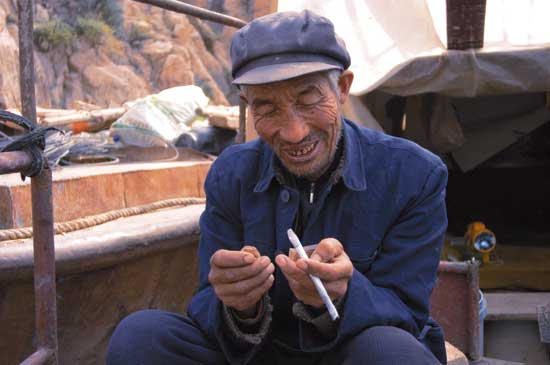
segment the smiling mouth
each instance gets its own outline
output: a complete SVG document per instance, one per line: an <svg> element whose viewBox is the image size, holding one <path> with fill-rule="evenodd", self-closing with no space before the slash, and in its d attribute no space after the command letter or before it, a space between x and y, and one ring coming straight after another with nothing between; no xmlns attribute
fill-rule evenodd
<svg viewBox="0 0 550 365"><path fill-rule="evenodd" d="M317 146L318 142L314 142L300 149L286 150L286 154L293 158L301 158L306 157L312 153L315 149L316 145Z"/></svg>

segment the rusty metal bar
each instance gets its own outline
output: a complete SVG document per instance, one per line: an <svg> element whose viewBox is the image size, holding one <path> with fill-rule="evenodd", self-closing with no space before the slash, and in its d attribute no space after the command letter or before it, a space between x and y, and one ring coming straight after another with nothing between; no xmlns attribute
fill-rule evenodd
<svg viewBox="0 0 550 365"><path fill-rule="evenodd" d="M54 358L47 364L57 364L57 322L55 268L53 203L52 202L52 172L48 167L39 175L31 179L31 187L33 228L34 271L35 295L35 318L36 334L39 347L46 347L54 350Z"/></svg>
<svg viewBox="0 0 550 365"><path fill-rule="evenodd" d="M481 359L482 350L480 346L479 289L479 264L475 262L451 262L441 261L438 268L438 275L437 284L432 294L431 301L431 314L443 327L447 339L460 349L470 360L475 361Z"/></svg>
<svg viewBox="0 0 550 365"><path fill-rule="evenodd" d="M31 194L32 202L34 266L35 316L35 328L38 351L26 360L33 364L39 364L38 360L42 359L44 365L57 365L58 361L57 322L54 239L52 193L52 177L51 170L46 167L41 174L31 179ZM34 0L18 0L19 52L21 101L23 115L36 126L35 72L34 67L33 40L33 18ZM44 351L50 351L51 355L44 358Z"/></svg>
<svg viewBox="0 0 550 365"><path fill-rule="evenodd" d="M33 16L34 0L18 0L18 16L19 38L19 62L20 84L20 89L22 108L22 114L32 123L36 124L36 110L35 87L35 76L33 52Z"/></svg>
<svg viewBox="0 0 550 365"><path fill-rule="evenodd" d="M180 1L172 0L133 0L138 2L156 6L168 10L193 16L205 20L211 21L233 27L240 28L246 25L247 23L240 19L216 12L188 4Z"/></svg>
<svg viewBox="0 0 550 365"><path fill-rule="evenodd" d="M479 303L480 299L479 282L479 263L467 261L468 269L467 278L469 290L468 291L468 300L471 304L470 313L472 326L470 327L471 333L469 337L469 347L471 350L469 354L470 359L474 360L481 360L483 350L480 346L480 320L479 316L480 308Z"/></svg>
<svg viewBox="0 0 550 365"><path fill-rule="evenodd" d="M470 270L470 264L467 262L458 262L444 261L440 261L438 269L438 272L446 272L460 274L467 274Z"/></svg>
<svg viewBox="0 0 550 365"><path fill-rule="evenodd" d="M6 152L0 153L0 175L23 171L27 169L31 166L32 162L32 158L30 154L26 152L22 151L18 151L14 152Z"/></svg>
<svg viewBox="0 0 550 365"><path fill-rule="evenodd" d="M20 364L21 365L43 365L48 363L52 358L54 354L54 351L50 349L44 348L40 348Z"/></svg>

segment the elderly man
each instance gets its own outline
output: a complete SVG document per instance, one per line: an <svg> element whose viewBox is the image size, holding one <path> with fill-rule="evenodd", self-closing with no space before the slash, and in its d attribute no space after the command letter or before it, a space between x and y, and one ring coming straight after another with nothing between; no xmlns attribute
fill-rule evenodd
<svg viewBox="0 0 550 365"><path fill-rule="evenodd" d="M234 82L248 104L259 139L227 149L213 164L205 184L207 204L200 221L200 284L185 317L160 311L142 311L129 316L119 324L112 338L107 359L107 364L279 364L433 364L446 362L443 335L440 328L429 316L429 299L434 283L446 221L444 198L447 172L440 159L411 142L362 128L342 117L341 112L354 76L349 70L350 58L342 41L336 36L331 22L308 11L298 13L279 13L256 19L234 34L231 49ZM332 321L308 274L319 276L341 317ZM304 243L312 246L309 259L300 259L293 253L286 231L292 227Z"/></svg>

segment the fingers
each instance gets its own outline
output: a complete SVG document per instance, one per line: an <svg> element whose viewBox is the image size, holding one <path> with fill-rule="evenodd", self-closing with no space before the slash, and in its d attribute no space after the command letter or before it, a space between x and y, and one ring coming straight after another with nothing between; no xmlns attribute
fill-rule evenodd
<svg viewBox="0 0 550 365"><path fill-rule="evenodd" d="M251 254L256 258L259 258L261 255L257 248L256 247L247 245L242 248L241 251L250 253Z"/></svg>
<svg viewBox="0 0 550 365"><path fill-rule="evenodd" d="M322 240L321 240L313 252L310 256L311 260L322 262L330 262L336 257L340 255L344 252L343 246L337 239L331 238L327 238Z"/></svg>
<svg viewBox="0 0 550 365"><path fill-rule="evenodd" d="M288 258L292 261L296 261L300 258L297 252L294 248L290 248L289 251Z"/></svg>
<svg viewBox="0 0 550 365"><path fill-rule="evenodd" d="M271 287L274 281L273 273L275 269L274 265L268 257L260 255L259 251L254 246L245 246L240 251L218 250L212 256L210 262L211 266L208 278L218 298L226 305L240 311L246 311L256 307L258 302L262 297Z"/></svg>
<svg viewBox="0 0 550 365"><path fill-rule="evenodd" d="M291 279L289 279L289 285L297 298L306 304L314 306L320 306L324 305L319 293L317 291L311 280L302 282ZM343 297L346 294L348 286L348 281L344 279L332 282L323 282L328 295L333 300Z"/></svg>
<svg viewBox="0 0 550 365"><path fill-rule="evenodd" d="M344 253L333 259L330 263L317 262L311 259L305 260L299 260L297 263L297 267L309 274L314 275L325 281L329 282L347 278L348 280L352 277L353 271L353 264L347 255Z"/></svg>
<svg viewBox="0 0 550 365"><path fill-rule="evenodd" d="M300 259L296 253L291 250L288 258L284 255L278 255L275 261L285 276L294 295L300 300L308 305L319 306L323 304L321 299L309 275L313 275L319 277L322 281L331 299L335 299L343 297L347 291L348 287L348 283L352 276L353 272L353 266L350 259L344 251L343 246L338 240L331 238L323 240L315 247L309 259Z"/></svg>
<svg viewBox="0 0 550 365"><path fill-rule="evenodd" d="M263 269L260 273L251 277L247 279L231 283L220 284L215 287L217 295L221 297L226 296L238 296L247 294L250 291L260 286L269 279L269 280L273 280L274 264L270 264Z"/></svg>
<svg viewBox="0 0 550 365"><path fill-rule="evenodd" d="M256 276L268 267L271 266L274 272L274 267L269 258L264 256L245 266L231 267L220 267L213 265L212 266L208 277L211 284L226 284L239 282Z"/></svg>
<svg viewBox="0 0 550 365"><path fill-rule="evenodd" d="M295 262L294 262L288 257L282 254L277 256L275 260L277 264L286 278L292 291L296 297L304 303L316 306L322 304L322 302L312 282L307 273L297 267Z"/></svg>
<svg viewBox="0 0 550 365"><path fill-rule="evenodd" d="M256 258L252 253L245 251L222 250L215 251L210 260L211 266L216 266L222 268L226 268L239 267L247 265L252 263ZM249 245L244 247L250 247Z"/></svg>
<svg viewBox="0 0 550 365"><path fill-rule="evenodd" d="M295 262L288 257L280 253L275 259L276 262L287 279L292 278L296 280L302 280L307 278L307 273L303 270L297 267Z"/></svg>
<svg viewBox="0 0 550 365"><path fill-rule="evenodd" d="M263 296L271 287L273 285L274 279L273 275L270 275L263 283L244 294L240 295L235 295L231 296L221 297L220 298L225 305L233 308L239 311L244 311L257 304Z"/></svg>
<svg viewBox="0 0 550 365"><path fill-rule="evenodd" d="M321 240L308 260L299 260L297 263L297 267L309 274L317 276L323 280L328 282L335 281L345 278L350 279L353 272L353 265L344 251L343 246L337 239L331 238L327 238L322 240Z"/></svg>
<svg viewBox="0 0 550 365"><path fill-rule="evenodd" d="M294 248L290 248L288 257L293 261L296 261L300 259L300 258L297 252ZM306 245L308 246L303 246L303 248L306 253L308 257L313 253L318 245Z"/></svg>

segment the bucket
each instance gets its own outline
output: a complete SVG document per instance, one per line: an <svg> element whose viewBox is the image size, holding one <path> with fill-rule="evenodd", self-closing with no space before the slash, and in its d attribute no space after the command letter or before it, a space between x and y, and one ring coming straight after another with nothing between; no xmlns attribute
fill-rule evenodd
<svg viewBox="0 0 550 365"><path fill-rule="evenodd" d="M480 348L481 356L483 356L484 352L484 319L486 318L487 314L487 302L481 290L479 290L479 318L480 322L479 329L480 333L479 334Z"/></svg>

